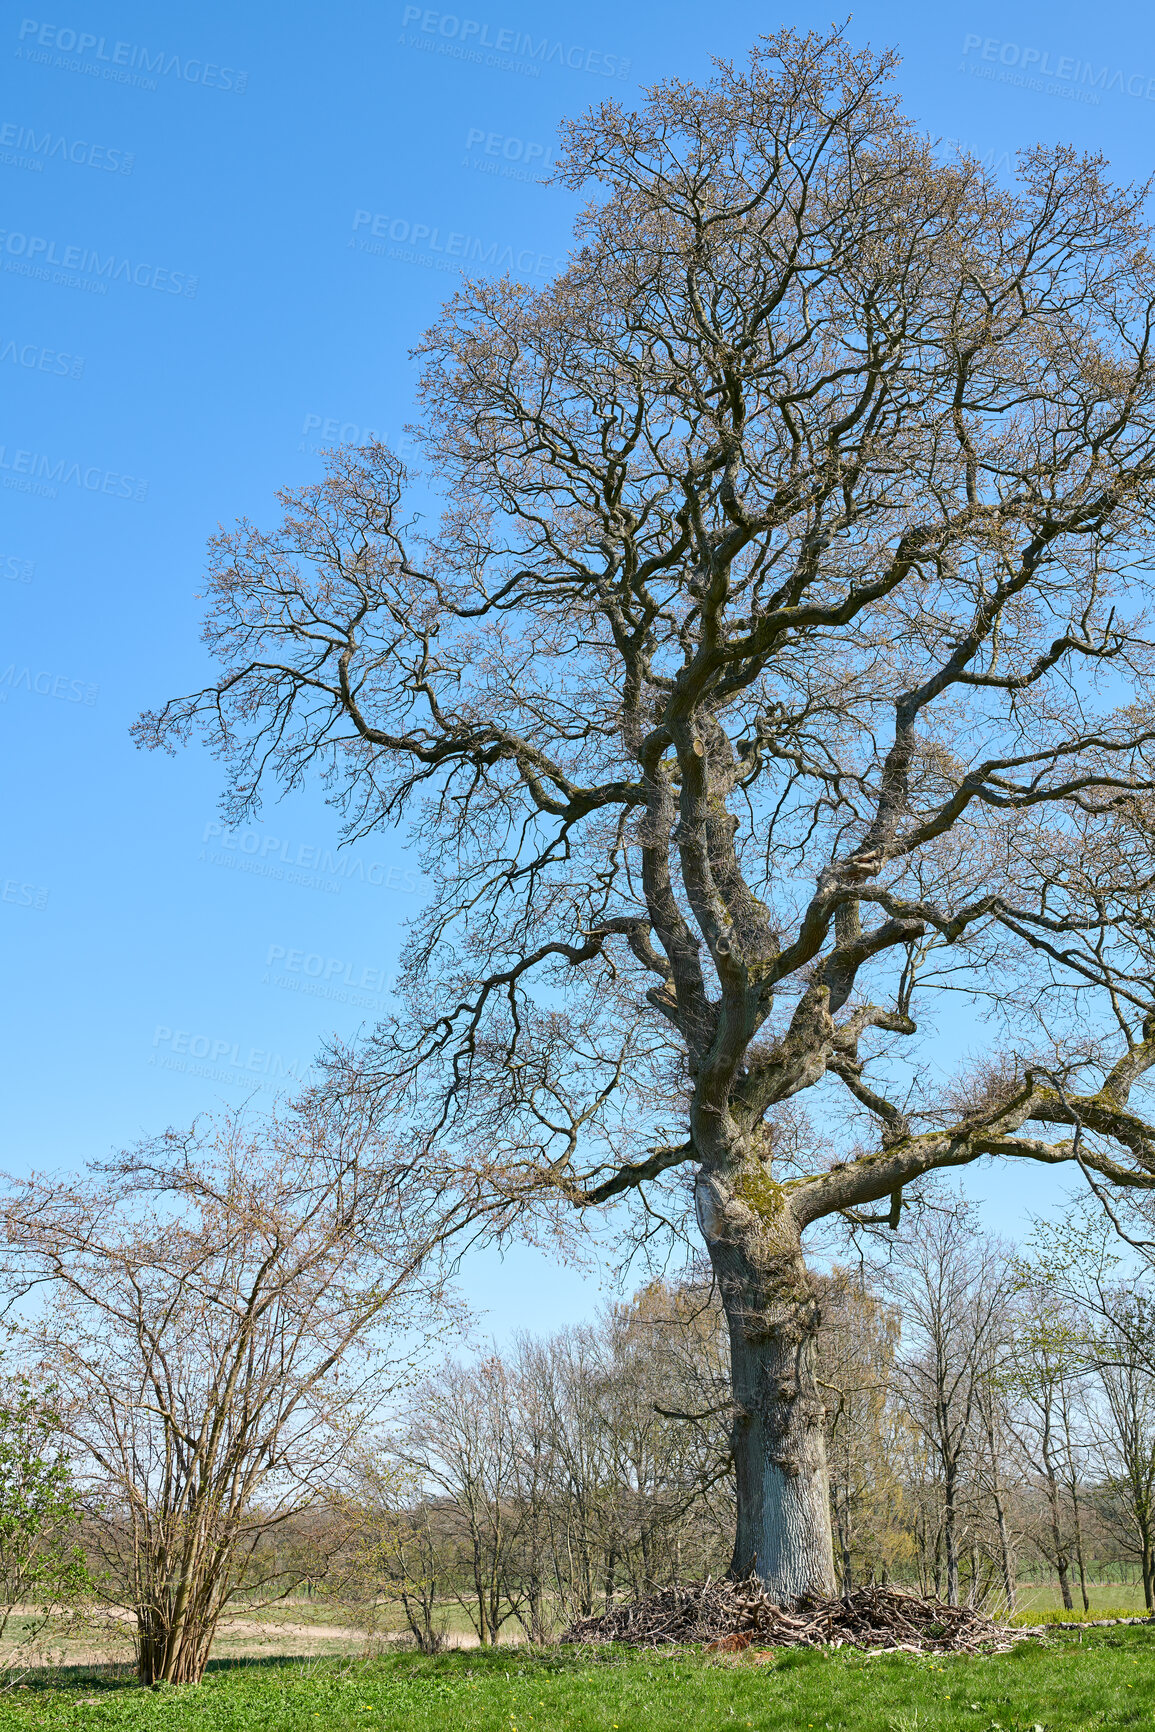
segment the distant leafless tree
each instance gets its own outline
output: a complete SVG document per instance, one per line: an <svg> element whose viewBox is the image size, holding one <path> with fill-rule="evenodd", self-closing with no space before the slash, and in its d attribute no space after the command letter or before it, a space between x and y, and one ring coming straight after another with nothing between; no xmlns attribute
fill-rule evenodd
<svg viewBox="0 0 1155 1732"><path fill-rule="evenodd" d="M232 762L238 819L271 781L295 788L318 771L359 836L408 816L434 888L411 938L398 1015L333 1078L407 1107L415 1150L451 1142L459 1194L498 1229L633 1204L644 1240L694 1213L730 1320L738 1522L731 1564L785 1597L834 1584L823 1417L813 1358L821 1315L801 1236L822 1219L897 1219L906 1191L930 1173L987 1158L1078 1164L1106 1187L1155 1185L1155 1134L1140 1098L1155 1059L1149 895L1155 876L1155 727L1142 588L1155 509L1155 276L1140 188L1114 188L1100 159L1044 145L1024 154L1013 191L967 155L948 160L903 117L887 82L896 58L783 31L700 88L679 79L653 88L635 113L608 103L565 129L560 181L595 188L568 271L542 290L490 279L465 284L424 342L425 449L447 509L439 529L407 518L403 467L379 445L335 455L325 481L282 496L284 521L270 533L244 522L214 542L207 642L224 666L217 682L141 722L142 741L170 746L198 726ZM916 1048L949 985L999 1018L968 1088L938 1091ZM779 1114L811 1089L843 1158L785 1158Z"/></svg>
<svg viewBox="0 0 1155 1732"><path fill-rule="evenodd" d="M1087 1482L1088 1421L1090 1370L1083 1321L1043 1285L1031 1280L1029 1268L1013 1316L1012 1346L1007 1358L1007 1388L1012 1400L1012 1427L1018 1450L1041 1496L1038 1517L1030 1528L1033 1544L1055 1570L1064 1607L1072 1608L1071 1565L1077 1568L1084 1609L1089 1608L1083 1533L1083 1491Z"/></svg>
<svg viewBox="0 0 1155 1732"><path fill-rule="evenodd" d="M847 1593L861 1580L882 1577L909 1558L909 1489L902 1477L909 1460L910 1415L902 1398L897 1363L902 1314L848 1271L840 1268L821 1285L822 1325L818 1348L819 1381L826 1410L826 1448L830 1474L832 1522L840 1592Z"/></svg>
<svg viewBox="0 0 1155 1732"><path fill-rule="evenodd" d="M87 1530L101 1556L111 1595L134 1615L142 1682L199 1680L221 1615L238 1594L259 1602L284 1595L316 1565L276 1546L277 1533L338 1488L361 1421L407 1368L403 1331L427 1329L437 1290L421 1272L425 1251L398 1222L395 1153L357 1117L290 1115L248 1127L240 1122L161 1137L76 1181L33 1178L12 1182L2 1210L8 1281L33 1298L21 1324L26 1351L51 1371L60 1391L61 1420L88 1508Z"/></svg>
<svg viewBox="0 0 1155 1732"><path fill-rule="evenodd" d="M510 1367L494 1352L471 1365L450 1361L423 1384L413 1400L401 1459L425 1482L425 1494L434 1496L440 1506L440 1526L452 1539L459 1563L451 1581L482 1646L497 1642L503 1624L515 1614L521 1592L510 1565L521 1512L517 1501L519 1444L515 1392Z"/></svg>
<svg viewBox="0 0 1155 1732"><path fill-rule="evenodd" d="M1007 1253L977 1232L965 1207L961 1206L923 1217L918 1229L901 1238L886 1271L886 1290L902 1311L904 1340L897 1381L904 1407L922 1436L929 1460L933 1463L941 1505L941 1530L947 1603L959 1604L959 1545L977 1457L981 1450L985 1398L1006 1339L1012 1276Z"/></svg>
<svg viewBox="0 0 1155 1732"><path fill-rule="evenodd" d="M1074 1401L1086 1472L1094 1468L1095 1512L1122 1550L1138 1558L1147 1608L1155 1610L1155 1296L1151 1280L1155 1265L1151 1198L1141 1197L1108 1205L1107 1215L1085 1203L1059 1222L1039 1226L1033 1238L1031 1255L1024 1260L1025 1275L1058 1343L1053 1352L1062 1356L1069 1381L1077 1386Z"/></svg>
<svg viewBox="0 0 1155 1732"><path fill-rule="evenodd" d="M1110 1321L1097 1335L1096 1370L1103 1400L1092 1414L1092 1426L1104 1475L1096 1498L1100 1515L1122 1541L1126 1550L1139 1559L1146 1610L1155 1612L1155 1384L1148 1355L1135 1352L1136 1338L1142 1335L1150 1342L1155 1334L1155 1308L1149 1295L1117 1292Z"/></svg>
<svg viewBox="0 0 1155 1732"><path fill-rule="evenodd" d="M505 1354L491 1350L466 1363L449 1363L415 1390L391 1456L413 1487L408 1510L435 1544L440 1591L463 1604L481 1641L493 1643L511 1619L533 1640L544 1641L575 1616L612 1604L619 1591L641 1594L656 1586L716 1571L722 1562L721 1536L730 1519L732 1470L727 1444L730 1401L721 1356L720 1309L705 1290L654 1282L592 1323L542 1338L521 1334Z"/></svg>
<svg viewBox="0 0 1155 1732"><path fill-rule="evenodd" d="M370 1633L375 1629L382 1604L399 1603L407 1628L421 1652L433 1654L444 1648L448 1623L444 1602L449 1592L453 1566L444 1526L430 1502L420 1476L399 1466L371 1444L361 1444L350 1466L349 1483L339 1506L341 1555L327 1582L328 1591L357 1609Z"/></svg>
<svg viewBox="0 0 1155 1732"><path fill-rule="evenodd" d="M974 1456L974 1470L981 1494L993 1519L993 1540L997 1555L999 1582L1007 1615L1015 1613L1018 1599L1018 1560L1022 1521L1017 1515L1023 1476L1015 1456L1010 1401L1007 1388L1008 1368L1008 1331L998 1331L989 1343L990 1353L978 1384L979 1441Z"/></svg>

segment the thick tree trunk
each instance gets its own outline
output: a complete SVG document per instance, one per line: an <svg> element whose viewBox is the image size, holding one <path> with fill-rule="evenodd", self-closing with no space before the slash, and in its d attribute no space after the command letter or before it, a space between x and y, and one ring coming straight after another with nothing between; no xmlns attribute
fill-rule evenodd
<svg viewBox="0 0 1155 1732"><path fill-rule="evenodd" d="M827 1474L821 1414L812 1367L813 1344L798 1321L792 1320L752 1341L746 1327L731 1331L733 1390L738 1411L732 1434L737 1486L737 1529L731 1570L735 1576L757 1575L776 1599L789 1600L808 1592L835 1592Z"/></svg>
<svg viewBox="0 0 1155 1732"><path fill-rule="evenodd" d="M802 1256L798 1228L780 1192L758 1164L754 1171L719 1180L699 1176L698 1214L719 1283L729 1329L735 1417L732 1432L737 1498L737 1528L731 1571L735 1577L757 1576L776 1600L788 1602L806 1593L832 1594L836 1592L824 1428L825 1415L815 1375L815 1352L820 1319L819 1304Z"/></svg>
<svg viewBox="0 0 1155 1732"><path fill-rule="evenodd" d="M212 1642L213 1630L185 1620L171 1626L147 1612L138 1612L137 1656L138 1674L142 1685L149 1686L160 1683L199 1683L203 1676Z"/></svg>

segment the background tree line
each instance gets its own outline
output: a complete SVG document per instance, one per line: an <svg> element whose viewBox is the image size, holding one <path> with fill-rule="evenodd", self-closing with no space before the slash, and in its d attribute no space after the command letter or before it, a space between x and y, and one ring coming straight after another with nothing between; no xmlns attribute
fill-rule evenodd
<svg viewBox="0 0 1155 1732"><path fill-rule="evenodd" d="M1149 1285L1125 1269L1119 1240L1103 1217L1083 1208L1018 1251L985 1234L965 1204L925 1213L893 1247L820 1277L822 1319L819 1353L839 1591L872 1579L1014 1612L1025 1577L1057 1580L1064 1606L1113 1603L1120 1580L1138 1580L1153 1607L1152 1545L1155 1538L1155 1346ZM590 1324L448 1361L411 1391L387 1444L361 1454L346 1512L352 1535L333 1579L336 1589L366 1604L399 1603L415 1639L433 1648L444 1638L450 1605L460 1605L482 1643L514 1630L541 1641L568 1621L656 1587L726 1573L735 1493L729 1441L732 1416L724 1313L707 1277L675 1284L658 1279Z"/></svg>
<svg viewBox="0 0 1155 1732"><path fill-rule="evenodd" d="M463 1618L485 1645L518 1634L546 1642L570 1621L661 1586L726 1573L734 1513L733 1402L725 1311L705 1262L678 1280L657 1278L589 1323L460 1357L445 1351L446 1329L461 1322L438 1268L457 1222L427 1213L419 1240L404 1207L409 1159L362 1116L303 1108L263 1124L206 1126L134 1149L80 1181L24 1180L5 1202L11 1361L0 1421L0 1620L14 1605L130 1614L143 1679L200 1677L221 1618L305 1590L341 1599L368 1628L402 1625L428 1650ZM990 1237L962 1201L909 1212L900 1230L848 1241L815 1282L821 1321L818 1357L839 1591L872 1579L1013 1612L1025 1576L1057 1580L1065 1606L1110 1602L1123 1575L1141 1582L1148 1608L1155 1602L1155 1303L1145 1210L1112 1217L1091 1197L1016 1249Z"/></svg>

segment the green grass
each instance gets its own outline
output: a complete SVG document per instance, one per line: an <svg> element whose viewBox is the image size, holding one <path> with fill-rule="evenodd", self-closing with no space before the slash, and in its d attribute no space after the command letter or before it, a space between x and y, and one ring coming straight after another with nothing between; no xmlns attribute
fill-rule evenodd
<svg viewBox="0 0 1155 1732"><path fill-rule="evenodd" d="M1141 1599L1138 1604L1093 1606L1085 1612L1080 1602L1074 1609L1060 1607L1038 1608L1018 1611L1009 1621L1013 1626L1022 1627L1070 1623L1091 1623L1098 1620L1135 1618L1148 1616Z"/></svg>
<svg viewBox="0 0 1155 1732"><path fill-rule="evenodd" d="M1105 1618L1147 1616L1141 1585L1126 1583L1089 1584L1090 1610L1084 1611L1077 1585L1074 1590L1075 1608L1063 1608L1058 1582L1045 1582L1037 1584L1020 1584L1015 1615L1010 1621L1017 1625L1034 1625L1068 1621L1084 1621Z"/></svg>
<svg viewBox="0 0 1155 1732"><path fill-rule="evenodd" d="M457 1652L429 1660L412 1654L365 1662L263 1660L214 1666L202 1686L146 1691L93 1673L47 1676L0 1698L0 1727L5 1729L112 1728L132 1732L343 1732L349 1728L383 1728L390 1732L683 1732L733 1727L736 1732L925 1732L967 1728L967 1732L1081 1732L1097 1728L1149 1728L1155 1725L1155 1638L1147 1628L1064 1634L988 1658L865 1657L850 1651L780 1651L763 1665L746 1656L725 1663L694 1653L639 1655L615 1651Z"/></svg>
<svg viewBox="0 0 1155 1732"><path fill-rule="evenodd" d="M1086 1616L1095 1617L1143 1615L1145 1610L1142 1587L1138 1584L1114 1582L1090 1582L1087 1589L1092 1608ZM1058 1582L1051 1581L1039 1583L1019 1583L1017 1605L1019 1612L1038 1614L1052 1611L1063 1617L1081 1616L1082 1599L1077 1582L1071 1585L1076 1608L1073 1613L1063 1609ZM1042 1615L1026 1617L1025 1621L1043 1622Z"/></svg>

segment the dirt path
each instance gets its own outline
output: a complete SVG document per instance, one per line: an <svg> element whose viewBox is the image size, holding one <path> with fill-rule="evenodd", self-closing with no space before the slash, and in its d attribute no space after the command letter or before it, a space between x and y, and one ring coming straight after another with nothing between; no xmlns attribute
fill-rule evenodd
<svg viewBox="0 0 1155 1732"><path fill-rule="evenodd" d="M352 1626L282 1620L264 1620L254 1617L236 1617L221 1621L213 1651L220 1657L263 1656L285 1654L305 1658L344 1653L355 1654L363 1649L368 1635L363 1629ZM117 1609L109 1608L105 1628L62 1640L47 1632L38 1644L37 1664L87 1665L131 1661L133 1644L130 1616ZM20 1645L17 1637L0 1644L0 1667L11 1660ZM108 1628L109 1623L124 1627L123 1641Z"/></svg>
<svg viewBox="0 0 1155 1732"><path fill-rule="evenodd" d="M363 1653L368 1642L377 1648L407 1639L397 1629L371 1632L360 1626L309 1621L276 1615L275 1609L272 1616L238 1615L221 1619L213 1649L214 1658L268 1658L274 1655L305 1659ZM48 1634L39 1642L33 1663L39 1665L75 1665L133 1664L133 1619L123 1608L109 1608L103 1614L103 1626L66 1639ZM0 1646L0 1668L11 1661L19 1647L19 1633L10 1625L7 1639ZM449 1632L446 1645L451 1648L471 1648L478 1644L473 1632Z"/></svg>

